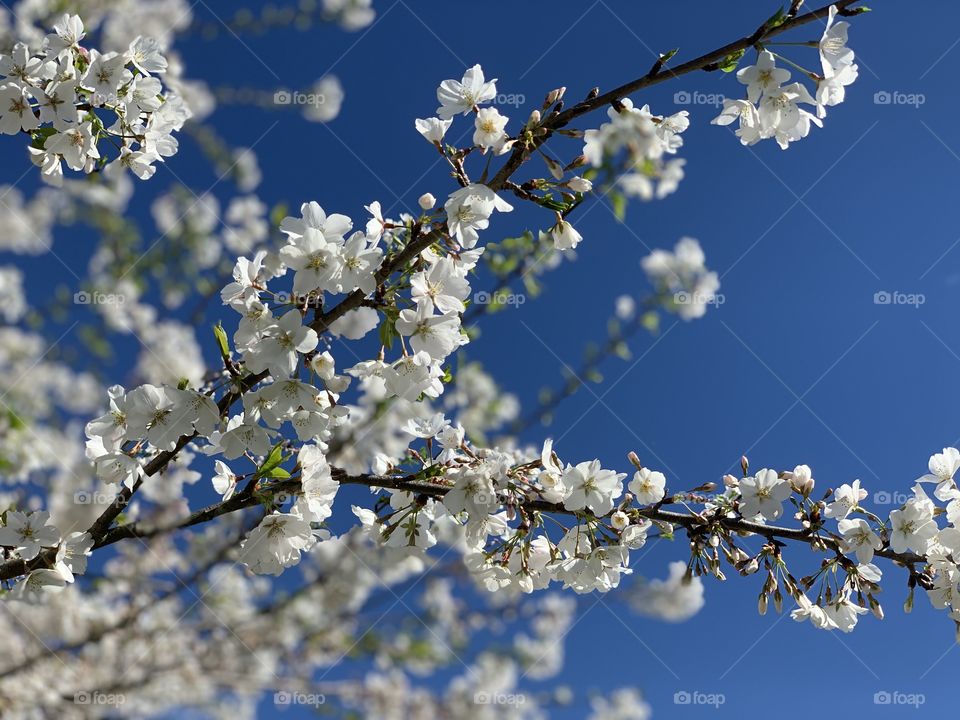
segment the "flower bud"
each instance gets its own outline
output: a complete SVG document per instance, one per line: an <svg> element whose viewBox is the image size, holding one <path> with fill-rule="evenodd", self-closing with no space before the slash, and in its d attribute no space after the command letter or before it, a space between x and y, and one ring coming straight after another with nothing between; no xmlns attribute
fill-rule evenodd
<svg viewBox="0 0 960 720"><path fill-rule="evenodd" d="M436 199L434 195L428 192L420 196L418 203L422 210L429 210L433 208L436 203Z"/></svg>
<svg viewBox="0 0 960 720"><path fill-rule="evenodd" d="M566 90L565 86L551 91L545 96L543 107L545 109L562 99Z"/></svg>
<svg viewBox="0 0 960 720"><path fill-rule="evenodd" d="M593 186L591 181L579 176L577 176L567 181L566 186L575 192L582 193L586 193L591 191Z"/></svg>
<svg viewBox="0 0 960 720"><path fill-rule="evenodd" d="M739 480L735 477L729 474L723 475L723 482L726 487L731 489L735 489L739 487Z"/></svg>
<svg viewBox="0 0 960 720"><path fill-rule="evenodd" d="M629 524L629 517L624 511L616 511L611 516L611 524L613 528L619 531L625 529Z"/></svg>
<svg viewBox="0 0 960 720"><path fill-rule="evenodd" d="M792 473L787 473L793 490L807 498L814 489L815 483L809 466L803 465L798 465Z"/></svg>
<svg viewBox="0 0 960 720"><path fill-rule="evenodd" d="M644 469L637 454L632 450L628 455L628 460L636 467L638 471Z"/></svg>

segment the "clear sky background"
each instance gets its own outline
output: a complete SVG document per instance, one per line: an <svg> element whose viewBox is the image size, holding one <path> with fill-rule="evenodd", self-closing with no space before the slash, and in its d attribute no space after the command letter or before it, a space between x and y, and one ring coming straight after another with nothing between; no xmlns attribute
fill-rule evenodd
<svg viewBox="0 0 960 720"><path fill-rule="evenodd" d="M670 248L682 234L698 238L721 281L725 303L693 323L666 318L660 338L640 334L631 344L635 359L605 362L603 381L564 403L550 428L527 431L530 443L552 434L564 460L599 459L626 472L628 450L667 475L670 488L689 488L733 470L744 452L754 468L809 464L821 490L860 478L869 491L907 492L933 452L960 441L957 409L960 362L960 205L956 198L960 161L960 101L954 89L960 54L960 8L943 1L925 5L923 19L908 5L877 2L873 13L853 19L850 42L861 71L844 105L831 109L824 126L785 152L771 142L744 149L728 129L708 125L717 108L674 103L677 91L741 97L744 87L721 72L689 75L633 97L662 115L688 108L692 122L683 147L687 174L676 194L662 201L631 205L623 225L603 200L590 199L572 219L584 236L578 259L547 275L543 296L485 320L482 338L467 349L529 407L543 385L560 383L563 365L578 366L585 342L602 340L615 297L647 288L638 261L654 247ZM262 36L178 42L190 73L217 85L305 90L328 70L338 74L347 92L342 114L328 126L306 123L297 113L224 106L212 119L231 144L255 147L265 177L259 193L267 203L317 200L325 209L363 218L362 205L379 198L388 214L416 208L416 198L427 190L442 198L455 187L432 150L413 130L413 118L433 115L436 85L478 61L501 92L525 95L526 105L501 108L516 129L549 89L565 84L572 103L597 84L603 91L646 73L657 52L680 47L679 62L749 33L777 8L775 3L668 2L453 3L440 0L378 0L378 22L357 35L328 26L303 34L281 29ZM772 613L760 618L755 610L760 578L707 581L707 605L694 619L674 626L633 616L616 595L582 597L562 680L581 689L638 685L661 717L803 717L821 709L886 718L944 715L956 707L952 685L960 663L950 620L919 594L913 615L903 616L906 573L884 563L886 620L865 616L853 635L821 632ZM652 545L633 555L638 575L663 577L670 559L687 559L683 540ZM186 142L169 167L199 193L217 182ZM527 209L495 218L486 242L549 224L548 214ZM61 232L54 243L59 256L83 262L91 246L83 233ZM60 269L28 262L30 301L36 303ZM149 200L174 177L162 168L152 182L138 187L132 210L146 217ZM881 691L924 694L922 708L875 705L874 694ZM722 707L675 706L677 691L725 694ZM2 179L13 182L29 162L8 137ZM875 304L877 292L922 293L921 307ZM230 14L233 2L206 0L194 8L199 18ZM801 546L792 551L798 576L813 567L814 555ZM789 58L816 69L816 50L786 47ZM882 103L879 93L919 94L920 104ZM791 34L792 40L818 39L823 26L812 25ZM580 120L576 127L596 127L600 114ZM214 307L210 319L231 313ZM567 716L583 716L583 704Z"/></svg>

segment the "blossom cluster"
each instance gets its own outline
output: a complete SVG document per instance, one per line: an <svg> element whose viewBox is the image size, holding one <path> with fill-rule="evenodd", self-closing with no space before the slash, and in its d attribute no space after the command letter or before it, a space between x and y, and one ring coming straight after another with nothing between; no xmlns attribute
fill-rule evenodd
<svg viewBox="0 0 960 720"><path fill-rule="evenodd" d="M12 510L5 513L5 524L0 529L0 545L15 551L24 561L34 560L44 548L56 548L56 554L51 567L34 570L15 589L15 598L32 601L48 592L61 590L69 583L75 582L74 573L83 574L86 570L87 558L91 553L94 539L86 532L75 532L62 539L58 530L49 523L49 513L42 511L28 513Z"/></svg>
<svg viewBox="0 0 960 720"><path fill-rule="evenodd" d="M816 82L815 96L800 82L788 82L792 76L789 70L776 66L777 55L768 49L760 50L756 64L737 71L737 80L747 86L747 99L725 99L722 113L711 123L725 126L739 120L736 133L743 145L752 145L763 139L774 139L785 150L790 143L808 136L812 124L822 127L822 120L826 115L826 107L838 105L844 101L847 87L857 79L858 68L854 61L854 52L846 46L849 23L836 20L837 6L830 6L826 27L818 45L822 74L803 71ZM802 107L801 103L815 107L816 115Z"/></svg>
<svg viewBox="0 0 960 720"><path fill-rule="evenodd" d="M467 151L479 149L482 154L502 155L514 149L518 143L527 143L541 128L543 113L535 109L521 130L513 137L505 131L509 120L494 107L481 107L497 98L496 79L487 81L480 64L467 69L460 81L449 79L442 82L437 91L438 102L437 117L416 120L415 127L422 136L453 161L461 161ZM508 212L514 208L484 185L466 182L465 174L461 174L462 189L451 196L444 207L450 231L464 248L473 248L477 241L477 231L487 228L493 211ZM554 159L544 156L553 180L541 179L534 184L541 189L554 189L575 197L591 192L593 185L591 181L581 176L566 177L566 173L579 165L576 161L565 167ZM444 149L444 139L456 116L475 114L472 147L460 150ZM556 211L556 221L545 234L557 250L572 250L583 238L561 212ZM548 94L543 110L561 101L564 93L563 87ZM423 209L430 209L433 204L427 204Z"/></svg>
<svg viewBox="0 0 960 720"><path fill-rule="evenodd" d="M279 224L286 241L278 250L254 249L265 237L264 206L253 197L231 206L226 246L243 253L219 298L240 317L231 342L222 326L215 333L223 369L174 382L110 387L108 412L86 424L86 453L100 481L131 496L143 485L146 497L163 499L174 524L184 521L181 485L198 480L185 445L192 440L215 462L211 484L224 508L254 499L265 507L262 520L242 541L237 558L254 573L275 575L343 541L324 528L343 482L367 483L379 497L372 509L355 505L356 533L399 559L416 558L438 543L458 546L474 581L489 590L530 593L557 583L578 593L612 590L630 570L629 556L654 532L669 536L681 525L691 537L691 559L684 572L661 585L671 589L704 573L722 578L721 557L743 575L767 569L761 605L782 602L781 585L818 626L851 629L867 605L873 611L880 574L872 563L874 553L916 553L928 565L918 584L956 583L955 528L938 529L931 500L921 490L884 525L847 516L861 511L859 484L839 488L830 502L813 500L813 474L804 464L787 473L767 469L725 480L725 492L713 494L713 484L669 494L665 474L647 467L631 452L632 477L593 460L562 462L549 439L538 450L478 442L452 400L443 410L437 402L451 382L450 357L469 340L461 324L471 296L470 278L485 250L480 240L495 214L514 210L498 192L505 189L555 212L556 222L544 235L558 251L572 250L583 240L566 217L592 188L590 177L567 176L578 167L625 165L615 182L624 194L646 199L668 195L682 176L683 161L675 157L689 123L686 111L665 118L622 98L608 112L609 122L583 134L582 158L566 164L545 156L551 176L518 186L471 180L464 162L471 153L494 157L536 145L561 103L563 89L555 90L514 136L507 132L509 120L491 106L498 89L478 65L439 86L437 117L416 121L416 128L447 160L459 185L440 206L430 192L421 196L419 216L385 217L380 202L370 202L362 230L350 218L309 202ZM76 86L88 101L116 111L121 134L148 128L176 99L160 98L153 109L139 102L132 86L147 85L164 62L156 47L138 39L127 53L102 55L81 49L82 24L67 16L43 47L76 72ZM687 320L702 316L720 287L696 239L682 238L672 252L655 251L641 263L663 306ZM736 538L782 516L788 501L815 544L840 551L814 579L794 580L773 541L751 556ZM27 562L57 552L47 567L33 569L24 585L34 588L64 574L71 542L39 515L8 516L0 538L12 554ZM737 76L748 88L749 103L774 104L788 78L772 64L772 53ZM331 337L359 340L379 330L379 352L344 369L332 353ZM842 27L832 19L820 51L838 76L852 66ZM168 223L175 205L162 202L154 211L170 231L196 222L208 236L215 224L207 207ZM472 145L463 149L443 146L454 117L474 115ZM952 461L937 460L938 498L960 505ZM804 592L829 569L846 578L811 602ZM45 60L24 56L20 90L29 94ZM351 407L343 396L355 382L360 400ZM783 120L774 132L789 137L797 128ZM703 510L684 515L665 509L672 505ZM558 529L545 523L547 517L571 519ZM166 472L162 482L153 477L159 461ZM139 510L132 507L125 521L136 522ZM363 428L357 437L337 431ZM960 514L947 507L951 524ZM836 519L836 533L823 519Z"/></svg>
<svg viewBox="0 0 960 720"><path fill-rule="evenodd" d="M675 192L684 175L685 159L672 157L683 145L682 133L689 128L689 111L681 111L669 116L654 116L647 104L637 109L629 98L625 98L607 112L610 122L585 132L583 155L592 166L599 167L621 154L625 153L624 168L618 173L617 184L626 196L649 200L653 198L661 199Z"/></svg>
<svg viewBox="0 0 960 720"><path fill-rule="evenodd" d="M0 133L10 135L25 133L32 139L29 149L33 163L40 168L43 179L55 186L63 181L63 164L73 171L89 173L119 164L143 180L155 174L155 163L175 154L179 146L173 134L181 128L191 114L182 100L163 86L159 76L167 71L167 62L156 39L136 37L124 52L102 52L82 45L86 36L82 20L77 15L63 15L39 47L30 48L25 42L16 43L9 54L0 56ZM110 148L118 148L115 157L109 157Z"/></svg>
<svg viewBox="0 0 960 720"><path fill-rule="evenodd" d="M641 265L648 277L661 294L665 306L686 320L696 319L704 315L708 306L716 300L720 284L718 274L707 269L705 255L698 241L685 236L678 241L672 253L664 250L655 250L641 261Z"/></svg>

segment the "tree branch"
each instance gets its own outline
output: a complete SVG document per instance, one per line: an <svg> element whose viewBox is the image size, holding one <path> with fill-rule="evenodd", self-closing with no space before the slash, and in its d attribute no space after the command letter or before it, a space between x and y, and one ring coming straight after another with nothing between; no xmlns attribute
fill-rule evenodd
<svg viewBox="0 0 960 720"><path fill-rule="evenodd" d="M762 25L754 33L673 68L664 68L662 63L656 63L647 74L603 94L593 94L586 100L564 111L559 111L559 104L540 126L548 131L536 137L530 145L518 145L488 185L493 191L501 190L528 157L556 131L575 119L617 101L622 97L642 89L697 70L702 70L734 53L744 50L767 38L827 16L830 4L803 15L789 19L772 29ZM376 275L377 283L382 283L437 239L432 232L421 234L419 226L413 226L410 240L402 250L382 265ZM120 532L124 528L109 529L143 481L139 479L132 489L123 489L88 530L94 540L95 547L102 547L109 532ZM21 559L8 560L0 564L0 581L13 579L40 567L50 567L55 560L56 550L48 549L28 563ZM320 333L349 311L359 307L366 296L362 291L356 290L330 310L319 315L309 326ZM173 450L161 452L143 467L145 475L152 476L162 471L188 443L196 437L196 433L180 437ZM241 386L227 393L218 403L222 417L245 391L266 377L267 372L243 378ZM833 4L842 12L861 0L838 0ZM237 501L248 503L244 508L255 502L253 498L243 497ZM212 506L199 512L212 512ZM221 512L203 518L211 519ZM191 524L205 521L200 518Z"/></svg>
<svg viewBox="0 0 960 720"><path fill-rule="evenodd" d="M624 97L640 90L695 71L703 70L737 52L748 49L764 39L776 36L795 28L827 16L832 5L842 12L861 0L839 0L805 14L788 20L770 30L763 24L752 34L723 46L673 68L664 68L660 62L656 63L647 74L604 93L591 97L561 112L548 116L541 125L547 132L535 138L531 147L518 145L500 170L488 184L493 190L503 189L507 182L536 148L540 147L555 131L569 124L572 120L618 101Z"/></svg>

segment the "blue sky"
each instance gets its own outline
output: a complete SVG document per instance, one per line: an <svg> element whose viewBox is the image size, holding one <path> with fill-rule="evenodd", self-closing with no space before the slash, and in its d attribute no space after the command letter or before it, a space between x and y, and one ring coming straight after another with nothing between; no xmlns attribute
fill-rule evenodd
<svg viewBox="0 0 960 720"><path fill-rule="evenodd" d="M560 456L572 461L595 458L626 471L625 453L634 449L677 490L720 478L747 452L754 468L810 464L821 489L860 478L869 491L907 491L933 451L960 441L955 409L960 383L960 328L953 313L960 299L960 206L955 197L960 161L959 99L952 89L959 57L960 8L939 2L935 22L908 19L904 11L878 3L874 13L853 19L850 43L857 53L861 76L819 129L784 153L771 142L744 149L728 130L709 125L714 106L675 104L676 92L742 96L733 76L702 72L654 88L634 98L662 115L688 108L693 123L685 136L686 176L676 194L662 201L631 205L622 225L603 201L589 200L572 219L585 238L577 260L549 274L542 297L489 318L470 352L529 407L542 385L558 383L563 365L578 366L587 340L602 341L615 296L646 288L638 261L654 247L671 247L682 234L698 238L721 281L725 303L697 322L665 320L660 338L640 334L631 344L635 359L606 362L603 381L564 403L550 428L529 430L524 439L558 438ZM777 7L770 3L630 3L611 0L577 3L463 3L380 0L376 25L355 35L328 26L305 34L283 29L262 36L178 42L189 70L214 85L302 89L328 70L338 74L347 92L342 114L328 126L309 124L292 112L224 106L211 119L230 143L256 147L265 179L259 193L267 203L317 200L324 208L361 218L363 205L378 198L389 213L413 208L423 191L445 196L454 186L430 147L413 131L413 119L434 113L436 84L478 61L503 93L525 95L526 105L504 109L514 129L554 86L565 85L573 102L597 84L603 91L647 72L655 53L679 46L679 62L750 32ZM569 636L565 682L583 689L638 685L661 717L753 717L774 708L784 717L806 717L808 704L783 703L800 692L828 700L830 710L897 718L944 711L955 706L947 686L960 664L950 621L919 595L913 616L904 616L905 574L885 564L885 621L865 617L853 635L828 634L755 609L760 580L707 581L707 606L697 617L676 626L632 616L616 596L581 598L580 619ZM169 167L200 193L217 181L186 143ZM685 559L683 541L647 548L633 567L642 576L664 576L669 559ZM495 218L487 241L549 224L547 214L525 209ZM59 256L84 263L90 238L62 231L54 244ZM685 690L726 695L719 709L673 705L674 693ZM924 694L922 709L874 705L877 691ZM161 169L152 183L139 186L132 210L145 216L151 197L174 176ZM27 166L25 156L8 137L2 180L14 181ZM922 306L875 304L877 292L921 293ZM197 16L227 15L232 2L200 2ZM789 58L815 68L815 50L786 47ZM923 104L883 103L880 93L916 94ZM802 547L791 551L801 575L812 566L813 556ZM814 39L821 29L811 25L789 39ZM68 284L71 276L46 263L45 272ZM583 128L599 125L597 114L576 124ZM34 303L46 285L27 286ZM35 280L42 261L24 263Z"/></svg>

